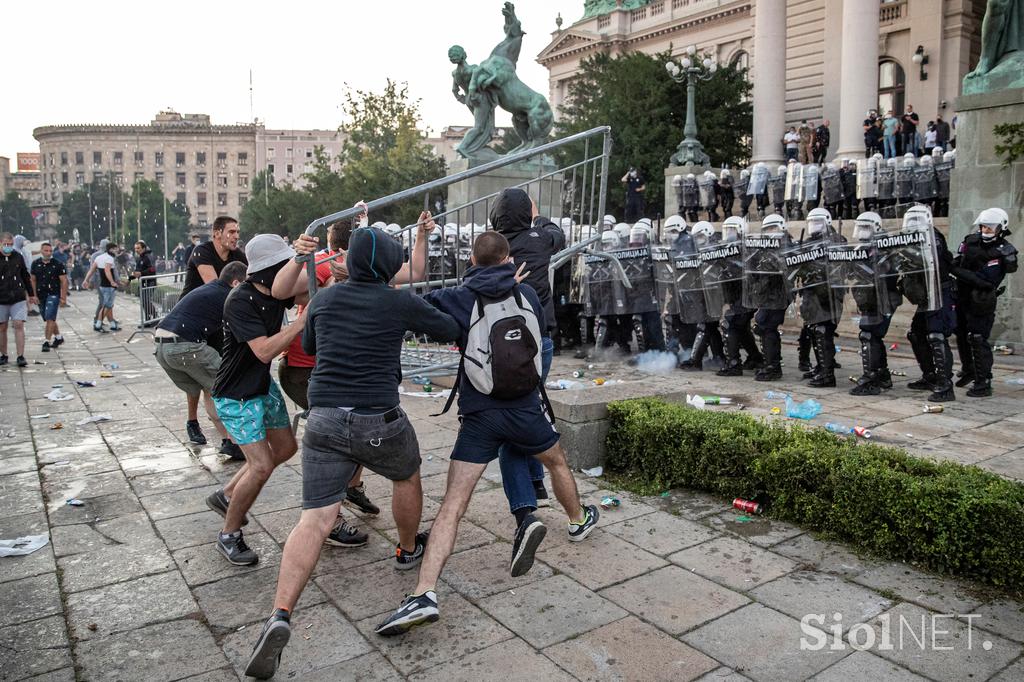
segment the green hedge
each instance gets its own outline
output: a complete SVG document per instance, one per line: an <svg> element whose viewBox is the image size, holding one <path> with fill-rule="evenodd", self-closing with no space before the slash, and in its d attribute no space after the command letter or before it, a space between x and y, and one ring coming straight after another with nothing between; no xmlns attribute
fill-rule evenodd
<svg viewBox="0 0 1024 682"><path fill-rule="evenodd" d="M923 460L898 449L836 436L820 428L807 428L797 424L769 423L738 413L702 411L653 399L641 399L611 403L606 469L626 485L648 495L675 487L696 488L731 498L740 497L761 501L770 516L804 525L890 558L915 562L941 572L970 577L1014 589L1024 587L1024 486L974 467Z"/></svg>

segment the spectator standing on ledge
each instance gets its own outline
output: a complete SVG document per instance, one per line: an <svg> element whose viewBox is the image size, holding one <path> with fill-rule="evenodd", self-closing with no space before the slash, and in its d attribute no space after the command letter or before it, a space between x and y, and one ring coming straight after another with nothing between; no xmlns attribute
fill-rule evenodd
<svg viewBox="0 0 1024 682"><path fill-rule="evenodd" d="M882 122L883 144L883 155L885 159L896 158L897 150L896 137L899 131L900 125L899 119L895 117L893 111L889 110L886 114Z"/></svg>
<svg viewBox="0 0 1024 682"><path fill-rule="evenodd" d="M214 222L211 232L211 241L194 246L189 258L185 284L180 296L185 295L194 289L217 278L225 265L229 262L237 261L247 263L246 255L238 246L240 235L238 221L230 216L219 216Z"/></svg>
<svg viewBox="0 0 1024 682"><path fill-rule="evenodd" d="M901 120L902 138L904 153L913 153L915 157L919 156L919 150L917 142L917 130L920 119L917 113L913 111L913 106L908 104L906 107L906 111Z"/></svg>
<svg viewBox="0 0 1024 682"><path fill-rule="evenodd" d="M635 167L630 167L629 171L623 176L622 181L626 186L626 196L625 221L632 224L638 220L643 216L645 210L644 193L646 189L644 178Z"/></svg>
<svg viewBox="0 0 1024 682"><path fill-rule="evenodd" d="M807 164L811 163L813 157L814 129L813 124L806 119L801 122L798 133L799 137L798 154L798 161L802 164Z"/></svg>
<svg viewBox="0 0 1024 682"><path fill-rule="evenodd" d="M931 156L933 148L936 146L937 132L935 123L932 121L928 121L927 128L924 137L924 156Z"/></svg>
<svg viewBox="0 0 1024 682"><path fill-rule="evenodd" d="M824 163L830 143L830 121L826 119L814 130L814 163L819 164Z"/></svg>
<svg viewBox="0 0 1024 682"><path fill-rule="evenodd" d="M31 268L32 288L39 300L40 311L45 324L45 340L42 346L42 352L49 352L51 348L56 348L64 342L56 321L59 307L65 307L67 303L68 280L65 266L55 255L52 246L48 243L43 243L40 248L41 255L33 263Z"/></svg>
<svg viewBox="0 0 1024 682"><path fill-rule="evenodd" d="M865 158L869 158L879 151L881 140L882 132L876 110L869 110L868 115L863 123L865 150Z"/></svg>
<svg viewBox="0 0 1024 682"><path fill-rule="evenodd" d="M935 120L936 136L936 146L941 147L944 151L948 151L949 148L951 132L949 123L944 120L941 115L937 115Z"/></svg>
<svg viewBox="0 0 1024 682"><path fill-rule="evenodd" d="M796 130L796 128L791 126L784 136L782 141L785 146L786 161L798 159L800 137Z"/></svg>
<svg viewBox="0 0 1024 682"><path fill-rule="evenodd" d="M36 302L29 272L21 253L14 249L14 236L6 231L0 237L0 365L6 365L8 361L8 352L7 330L9 321L13 322L18 367L26 367L28 363L24 357L25 335L24 324L28 314L28 304Z"/></svg>

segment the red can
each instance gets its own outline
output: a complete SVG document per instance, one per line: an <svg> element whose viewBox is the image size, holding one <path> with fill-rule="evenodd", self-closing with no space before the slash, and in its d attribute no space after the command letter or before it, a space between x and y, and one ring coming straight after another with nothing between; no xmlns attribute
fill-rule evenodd
<svg viewBox="0 0 1024 682"><path fill-rule="evenodd" d="M762 510L761 505L753 501L740 498L735 498L733 501L733 507L746 513L760 514Z"/></svg>

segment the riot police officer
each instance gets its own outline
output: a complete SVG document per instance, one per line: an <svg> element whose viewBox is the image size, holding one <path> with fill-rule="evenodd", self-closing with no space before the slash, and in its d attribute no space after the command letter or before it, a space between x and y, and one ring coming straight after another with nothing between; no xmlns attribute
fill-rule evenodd
<svg viewBox="0 0 1024 682"><path fill-rule="evenodd" d="M953 274L956 279L958 300L956 336L962 367L961 377L955 384L962 387L973 381L973 387L966 392L969 397L992 396L991 373L993 358L989 337L993 326L997 297L1005 290L1000 285L1005 275L1017 271L1017 249L1005 239L1010 235L1008 213L999 207L982 210L974 224L979 230L965 237L954 260Z"/></svg>
<svg viewBox="0 0 1024 682"><path fill-rule="evenodd" d="M689 358L679 363L681 369L698 371L703 369L703 362L705 354L710 346L713 359L721 365L725 365L723 340L719 328L719 322L715 311L716 318L712 320L710 314L703 315L700 321L696 323L696 333L693 340L691 352ZM693 226L692 233L696 255L704 248L720 240L715 233L713 225L706 221L700 221ZM701 306L706 312L706 306Z"/></svg>
<svg viewBox="0 0 1024 682"><path fill-rule="evenodd" d="M819 207L811 210L807 218L807 238L794 247L787 264L787 269L794 289L800 295L800 315L804 322L804 330L810 338L816 361L815 367L804 375L812 387L835 387L835 330L842 313L842 295L835 295L829 283L827 245L843 239L832 231L832 217L826 210Z"/></svg>
<svg viewBox="0 0 1024 682"><path fill-rule="evenodd" d="M856 168L848 158L844 158L841 163L840 168L840 174L844 198L843 202L844 206L843 219L853 219L858 213L857 183Z"/></svg>
<svg viewBox="0 0 1024 682"><path fill-rule="evenodd" d="M786 221L781 215L771 214L763 220L760 235L748 235L744 241L744 305L757 308L754 318L753 333L760 338L764 357L764 365L755 375L756 381L774 381L782 378L781 338L778 330L785 318L785 313L791 300L786 284L785 267L782 256L793 244L786 230Z"/></svg>
<svg viewBox="0 0 1024 682"><path fill-rule="evenodd" d="M743 305L743 268L740 256L739 244L747 233L747 222L740 217L730 217L723 222L721 243L722 247L735 246L732 250L717 249L706 258L702 257L709 265L707 272L714 272L715 285L720 289L723 315L721 325L723 333L726 359L725 366L717 372L717 376L742 376L744 369L755 370L762 366L764 360L751 329L751 324L755 311ZM748 356L743 363L740 352L743 348ZM705 281L710 278L706 274Z"/></svg>
<svg viewBox="0 0 1024 682"><path fill-rule="evenodd" d="M719 202L725 219L733 214L733 206L735 197L734 190L734 184L731 171L724 167L720 172L718 181L719 195Z"/></svg>
<svg viewBox="0 0 1024 682"><path fill-rule="evenodd" d="M693 173L689 173L682 179L680 187L681 189L680 211L689 223L695 223L698 219L699 201L699 189L696 177Z"/></svg>
<svg viewBox="0 0 1024 682"><path fill-rule="evenodd" d="M739 216L746 219L749 214L750 205L753 198L747 191L750 183L750 171L747 169L742 169L738 180L734 186L734 195L740 196L740 205ZM726 218L730 217L731 213L725 216Z"/></svg>

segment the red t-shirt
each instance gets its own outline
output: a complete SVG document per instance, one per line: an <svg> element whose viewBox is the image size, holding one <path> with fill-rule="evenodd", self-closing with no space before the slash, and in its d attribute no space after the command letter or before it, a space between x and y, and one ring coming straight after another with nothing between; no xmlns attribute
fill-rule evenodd
<svg viewBox="0 0 1024 682"><path fill-rule="evenodd" d="M295 337L286 351L287 365L291 367L300 367L311 368L315 366L315 357L303 352L301 341L301 334ZM317 284L321 287L332 278L329 262L318 260L316 268ZM325 259L333 256L335 252L327 251L316 255ZM344 256L340 256L336 260L344 263ZM297 310L301 313L304 306L299 306Z"/></svg>

